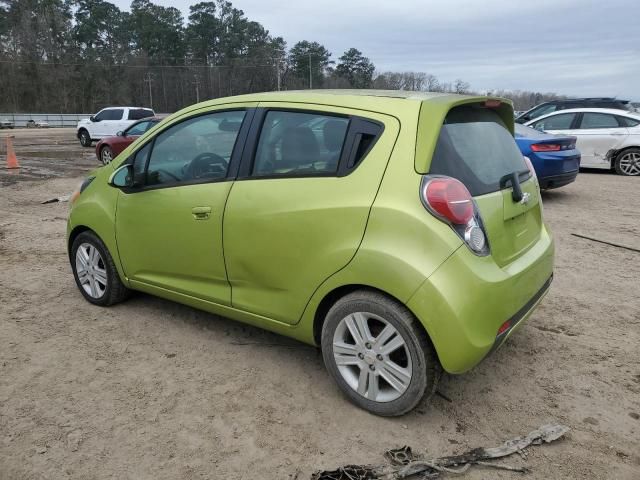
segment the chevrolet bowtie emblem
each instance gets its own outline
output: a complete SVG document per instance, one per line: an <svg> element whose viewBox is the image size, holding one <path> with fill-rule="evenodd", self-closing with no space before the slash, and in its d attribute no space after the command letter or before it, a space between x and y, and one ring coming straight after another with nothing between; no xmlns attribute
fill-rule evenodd
<svg viewBox="0 0 640 480"><path fill-rule="evenodd" d="M528 203L530 199L530 194L527 192L523 192L522 197L519 203L524 205L528 204Z"/></svg>

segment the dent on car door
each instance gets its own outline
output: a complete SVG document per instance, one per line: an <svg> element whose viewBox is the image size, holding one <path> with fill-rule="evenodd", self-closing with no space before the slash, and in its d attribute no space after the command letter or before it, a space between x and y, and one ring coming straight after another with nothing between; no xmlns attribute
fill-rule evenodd
<svg viewBox="0 0 640 480"><path fill-rule="evenodd" d="M265 103L256 115L252 136L255 147L245 149L240 175L229 195L225 212L223 233L227 272L232 291L232 305L236 308L290 324L296 323L313 293L323 281L349 263L355 254L363 236L369 212L399 130L398 120L380 114L367 114L368 120L356 119L345 109L309 105L307 110L301 110L298 104ZM375 144L357 167L349 171L348 159L367 150L356 146L375 139ZM377 124L377 136L357 135L356 125L366 128Z"/></svg>
<svg viewBox="0 0 640 480"><path fill-rule="evenodd" d="M224 305L230 305L230 288L227 280L222 247L222 221L224 208L240 159L240 150L248 129L247 121L253 111L237 105L233 110L209 112L179 121L158 134L135 153L133 160L134 177L137 185L119 195L116 216L116 238L124 272L135 287L143 290L157 288Z"/></svg>
<svg viewBox="0 0 640 480"><path fill-rule="evenodd" d="M617 149L624 143L629 133L626 127L620 125L617 116L605 113L593 112L584 112L581 119L579 129L575 130L578 138L577 145L582 154L581 166L587 166L606 168L610 168L611 165L609 156L609 152Z"/></svg>

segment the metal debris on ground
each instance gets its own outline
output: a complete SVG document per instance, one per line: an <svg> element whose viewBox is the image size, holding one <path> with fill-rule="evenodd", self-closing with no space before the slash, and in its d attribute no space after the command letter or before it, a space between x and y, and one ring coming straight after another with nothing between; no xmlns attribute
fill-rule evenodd
<svg viewBox="0 0 640 480"><path fill-rule="evenodd" d="M555 424L544 425L524 436L508 440L498 447L488 448L481 447L470 450L462 454L429 459L421 455L415 454L409 446L390 450L384 453L391 465L380 465L366 466L348 465L332 471L320 471L313 474L310 480L395 480L412 478L417 479L437 478L444 474L464 474L472 465L476 465L521 473L526 473L530 470L525 467L517 467L494 463L487 461L508 456L516 453L523 454L524 450L532 445L539 445L552 442L562 437L570 430L567 426Z"/></svg>
<svg viewBox="0 0 640 480"><path fill-rule="evenodd" d="M67 195L63 196L54 198L41 202L41 204L47 204L59 202L65 202L69 201L70 197L70 195Z"/></svg>

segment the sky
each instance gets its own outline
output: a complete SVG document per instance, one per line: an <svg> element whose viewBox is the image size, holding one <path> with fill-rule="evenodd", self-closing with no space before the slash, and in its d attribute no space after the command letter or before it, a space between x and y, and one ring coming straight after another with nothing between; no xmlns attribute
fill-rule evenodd
<svg viewBox="0 0 640 480"><path fill-rule="evenodd" d="M474 90L516 89L558 93L573 96L613 96L639 101L640 97L640 0L313 0L231 0L235 7L243 10L248 18L260 22L274 36L282 36L290 47L300 40L316 41L328 48L335 62L350 47L357 48L373 61L378 71L422 71L436 75L442 81L453 81L458 78L468 81ZM198 0L151 0L158 4L178 7L187 19L190 5ZM128 10L129 0L111 0L124 10Z"/></svg>

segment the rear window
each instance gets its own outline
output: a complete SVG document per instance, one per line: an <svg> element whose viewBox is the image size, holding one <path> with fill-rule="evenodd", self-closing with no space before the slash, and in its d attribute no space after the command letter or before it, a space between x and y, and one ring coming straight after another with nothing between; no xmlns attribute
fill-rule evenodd
<svg viewBox="0 0 640 480"><path fill-rule="evenodd" d="M514 172L526 172L527 168L522 155L509 131L498 114L494 111L484 108L469 106L455 107L448 113L440 132L429 173L449 176L460 180L468 189L473 197L500 190L500 179Z"/></svg>

